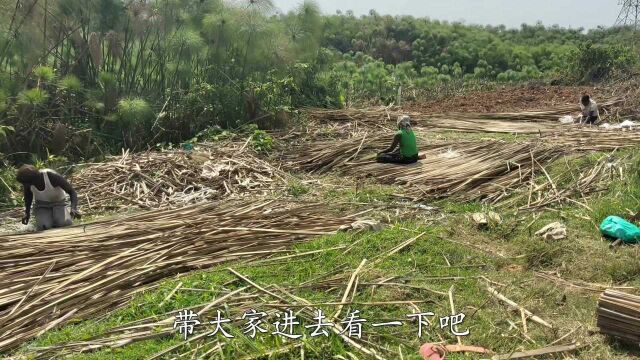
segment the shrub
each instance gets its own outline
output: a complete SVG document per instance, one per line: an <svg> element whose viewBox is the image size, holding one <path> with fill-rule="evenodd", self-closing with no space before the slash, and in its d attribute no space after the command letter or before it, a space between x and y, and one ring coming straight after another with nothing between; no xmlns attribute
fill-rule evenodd
<svg viewBox="0 0 640 360"><path fill-rule="evenodd" d="M55 78L56 74L54 69L50 67L46 66L38 66L33 70L33 74L37 77L39 81L47 83L52 82Z"/></svg>
<svg viewBox="0 0 640 360"><path fill-rule="evenodd" d="M292 196L296 198L308 194L310 191L309 187L298 181L294 181L288 184L288 193Z"/></svg>
<svg viewBox="0 0 640 360"><path fill-rule="evenodd" d="M120 100L117 107L118 117L123 124L141 124L152 120L154 114L149 104L145 100L138 98L130 98L126 99Z"/></svg>
<svg viewBox="0 0 640 360"><path fill-rule="evenodd" d="M45 104L49 98L49 95L47 91L37 88L26 90L19 93L17 99L17 103L21 105L28 105L37 106Z"/></svg>
<svg viewBox="0 0 640 360"><path fill-rule="evenodd" d="M615 72L623 72L628 70L637 65L637 57L633 55L633 50L629 47L621 45L594 45L589 43L580 47L572 53L568 69L570 77L574 77L579 81L585 82L602 80L610 76Z"/></svg>
<svg viewBox="0 0 640 360"><path fill-rule="evenodd" d="M5 111L7 107L7 103L8 97L5 91L1 89L0 90L0 112L1 112Z"/></svg>
<svg viewBox="0 0 640 360"><path fill-rule="evenodd" d="M76 93L81 91L82 89L82 84L81 82L76 76L72 75L68 75L64 77L59 81L58 86L62 89L67 91Z"/></svg>
<svg viewBox="0 0 640 360"><path fill-rule="evenodd" d="M266 132L262 130L255 130L251 139L251 143L254 150L258 152L268 152L272 150L274 145L274 139Z"/></svg>

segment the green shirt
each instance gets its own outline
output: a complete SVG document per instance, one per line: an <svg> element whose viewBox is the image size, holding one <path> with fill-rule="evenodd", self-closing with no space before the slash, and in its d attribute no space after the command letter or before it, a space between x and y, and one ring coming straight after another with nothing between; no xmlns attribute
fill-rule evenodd
<svg viewBox="0 0 640 360"><path fill-rule="evenodd" d="M397 135L401 135L400 148L400 152L402 156L406 158L410 158L418 156L418 150L417 146L416 137L413 131L409 129L403 129L398 131Z"/></svg>

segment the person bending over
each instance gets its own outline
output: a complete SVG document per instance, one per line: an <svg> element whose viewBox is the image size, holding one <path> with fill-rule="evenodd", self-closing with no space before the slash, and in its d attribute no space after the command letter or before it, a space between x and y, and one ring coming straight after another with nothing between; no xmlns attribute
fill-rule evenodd
<svg viewBox="0 0 640 360"><path fill-rule="evenodd" d="M588 95L584 95L581 100L581 104L580 105L582 113L581 116L581 123L584 124L594 125L600 120L599 111L597 103Z"/></svg>
<svg viewBox="0 0 640 360"><path fill-rule="evenodd" d="M77 193L71 185L64 177L52 170L46 169L38 171L33 165L24 165L17 170L17 180L22 184L24 189L25 215L21 222L26 226L30 220L32 203L35 197L35 206L34 211L36 222L36 228L40 231L56 228L64 227L72 225L72 219L77 219L81 218L81 214L77 211ZM66 204L66 196L68 193L71 203L71 208L69 209Z"/></svg>
<svg viewBox="0 0 640 360"><path fill-rule="evenodd" d="M409 116L403 116L398 119L398 131L394 137L392 145L389 148L378 154L377 158L377 162L381 163L412 164L418 162L419 158L416 137L411 127L411 120Z"/></svg>

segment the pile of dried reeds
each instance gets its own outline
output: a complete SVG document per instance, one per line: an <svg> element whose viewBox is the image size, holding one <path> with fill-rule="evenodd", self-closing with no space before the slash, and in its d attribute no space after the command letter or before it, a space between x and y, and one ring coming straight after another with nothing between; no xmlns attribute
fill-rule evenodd
<svg viewBox="0 0 640 360"><path fill-rule="evenodd" d="M432 115L435 117L439 117L455 119L480 120L525 121L536 122L547 121L557 123L559 118L566 115L579 112L579 104L569 104L546 109L520 112L500 113L450 113L439 115ZM608 116L610 108L624 104L624 99L620 98L614 98L599 104L599 108L603 113L603 117Z"/></svg>
<svg viewBox="0 0 640 360"><path fill-rule="evenodd" d="M588 199L593 195L607 190L611 181L623 179L626 165L624 158L616 158L612 156L603 156L594 164L575 168L569 166L567 161L565 171L556 176L552 177L543 165L536 163L533 168L536 175L531 181L527 188L523 187L519 195L514 196L499 205L505 207L520 203L527 203L519 206L519 210L536 210L564 203L573 203L590 210Z"/></svg>
<svg viewBox="0 0 640 360"><path fill-rule="evenodd" d="M245 151L238 151L233 150L213 152L201 150L193 152L177 151L149 152L130 154L128 151L117 157L112 157L102 163L88 164L78 173L71 177L71 182L78 192L82 210L89 212L118 209L127 206L132 206L150 209L171 205L176 206L216 199L238 193L270 190L278 183L284 183L282 173L275 168Z"/></svg>
<svg viewBox="0 0 640 360"><path fill-rule="evenodd" d="M537 143L512 143L497 141L474 141L444 142L420 145L421 153L427 157L417 164L405 166L375 163L375 149L380 150L387 146L388 139L380 138L364 138L315 144L297 153L297 157L290 158L289 166L310 172L323 173L333 170L357 177L371 177L385 184L406 185L406 194L415 199L438 197L454 197L466 200L485 199L492 202L500 200L509 190L529 181L534 173L533 169L537 163L546 164L554 160L564 152L560 148Z"/></svg>
<svg viewBox="0 0 640 360"><path fill-rule="evenodd" d="M606 334L630 343L636 345L640 344L640 296L637 296L613 290L608 290L601 295L598 307L597 316L598 314L597 324L601 333Z"/></svg>
<svg viewBox="0 0 640 360"><path fill-rule="evenodd" d="M452 115L437 115L420 122L420 125L430 130L469 132L498 133L515 134L535 134L542 133L555 132L574 126L572 125L563 125L557 121L541 121L537 122L529 121L517 121L501 119L481 118L471 118L463 117L457 118Z"/></svg>
<svg viewBox="0 0 640 360"><path fill-rule="evenodd" d="M79 227L22 235L4 236L0 246L0 352L13 348L57 326L74 319L86 319L100 313L115 310L127 303L135 293L153 287L158 280L200 269L210 268L230 260L244 259L250 261L284 252L292 244L314 236L335 232L341 226L351 223L354 219L329 217L321 205L289 207L279 203L267 202L240 206L236 204L199 206L170 210L149 212L126 219L107 221Z"/></svg>
<svg viewBox="0 0 640 360"><path fill-rule="evenodd" d="M359 138L354 138L347 140L339 141L333 140L316 142L301 147L292 152L285 154L285 159L286 167L290 169L296 169L319 174L327 173L337 167L343 166L350 161L358 158L361 154L370 153L376 150L381 150L390 145L388 137L374 136L365 133Z"/></svg>
<svg viewBox="0 0 640 360"><path fill-rule="evenodd" d="M390 121L395 122L398 116L403 115L409 115L414 117L418 117L419 113L403 113L400 108L392 106L390 107L380 107L356 109L357 108L341 109L309 108L301 109L307 116L309 120L315 123L342 122L358 122L363 124L370 123L378 123Z"/></svg>
<svg viewBox="0 0 640 360"><path fill-rule="evenodd" d="M610 151L621 148L635 147L640 145L640 131L611 130L596 128L589 129L586 128L582 129L575 129L568 131L547 134L543 135L541 139L546 142L563 147L569 150L580 151Z"/></svg>
<svg viewBox="0 0 640 360"><path fill-rule="evenodd" d="M404 112L398 107L385 107L358 109L325 109L309 108L304 110L311 121L317 124L321 123L344 122L367 125L378 125L390 122L395 124L396 118L400 115L410 115L415 125L431 129L450 130L469 132L485 132L531 134L557 131L558 129L570 127L561 125L558 120L563 116L578 112L578 105L564 105L548 109L508 113L454 113L428 114L412 112ZM616 97L600 104L603 118L608 118L611 109L622 104L624 100Z"/></svg>

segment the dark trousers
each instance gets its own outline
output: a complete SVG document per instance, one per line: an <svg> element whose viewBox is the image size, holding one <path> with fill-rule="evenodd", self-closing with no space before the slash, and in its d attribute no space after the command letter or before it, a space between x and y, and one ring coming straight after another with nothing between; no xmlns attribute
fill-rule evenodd
<svg viewBox="0 0 640 360"><path fill-rule="evenodd" d="M599 121L598 116L590 116L586 118L585 123L585 124L592 125L596 124Z"/></svg>
<svg viewBox="0 0 640 360"><path fill-rule="evenodd" d="M380 163L406 164L412 164L417 163L419 159L418 155L408 158L403 156L399 153L384 153L378 154L377 158L377 162Z"/></svg>

